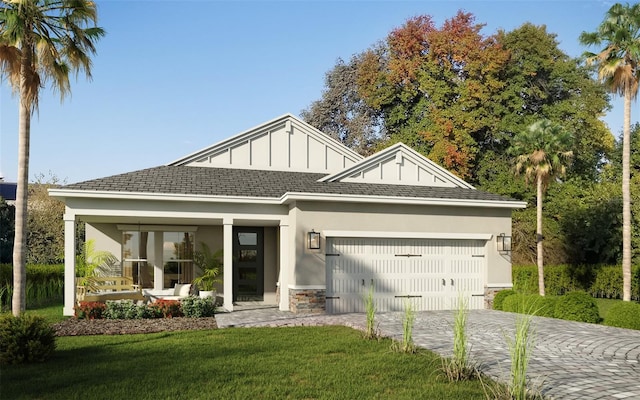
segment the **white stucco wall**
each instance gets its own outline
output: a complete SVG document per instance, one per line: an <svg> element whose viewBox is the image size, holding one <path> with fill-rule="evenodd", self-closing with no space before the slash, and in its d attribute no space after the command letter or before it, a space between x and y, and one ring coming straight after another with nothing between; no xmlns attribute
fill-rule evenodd
<svg viewBox="0 0 640 400"><path fill-rule="evenodd" d="M511 209L458 207L359 204L297 202L290 212L290 221L295 221L295 235L291 243L293 254L291 261L295 266L294 286L324 285L326 277L325 270L325 255L326 238L323 232L328 230L351 231L401 232L468 234L491 234L492 238L487 242L487 285L511 283L511 262L508 255L499 254L495 245L495 235L502 233L511 236ZM308 250L306 243L306 234L313 229L321 234L321 248L317 250Z"/></svg>

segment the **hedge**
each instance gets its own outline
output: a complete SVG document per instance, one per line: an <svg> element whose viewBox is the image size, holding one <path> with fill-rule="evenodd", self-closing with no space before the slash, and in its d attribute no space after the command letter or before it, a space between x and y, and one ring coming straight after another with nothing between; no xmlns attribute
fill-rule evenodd
<svg viewBox="0 0 640 400"><path fill-rule="evenodd" d="M544 267L545 273L545 295L557 296L576 291L584 291L595 297L608 298L622 298L622 266L600 265L581 265L577 266L567 265L548 265ZM538 286L537 265L514 265L512 269L513 289L518 292L534 294L538 292ZM640 265L634 265L632 269L632 282L631 295L633 300L640 300Z"/></svg>
<svg viewBox="0 0 640 400"><path fill-rule="evenodd" d="M640 330L640 304L629 302L621 302L614 305L610 308L604 323L605 325L624 328Z"/></svg>

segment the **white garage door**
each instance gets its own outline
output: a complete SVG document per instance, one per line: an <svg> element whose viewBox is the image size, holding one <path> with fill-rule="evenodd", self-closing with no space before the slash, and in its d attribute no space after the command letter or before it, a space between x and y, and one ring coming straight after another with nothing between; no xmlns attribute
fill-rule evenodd
<svg viewBox="0 0 640 400"><path fill-rule="evenodd" d="M375 302L378 311L403 311L407 301L411 302L415 310L447 310L457 308L460 295L469 300L470 309L484 309L484 284L486 265L485 248L486 240L431 239L351 238L328 238L326 257L326 305L328 313L364 312L363 298L373 284Z"/></svg>

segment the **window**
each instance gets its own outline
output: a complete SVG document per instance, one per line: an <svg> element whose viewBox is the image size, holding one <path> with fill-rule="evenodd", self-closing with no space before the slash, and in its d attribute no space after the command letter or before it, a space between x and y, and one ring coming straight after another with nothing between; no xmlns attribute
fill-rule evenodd
<svg viewBox="0 0 640 400"><path fill-rule="evenodd" d="M177 283L190 283L194 278L194 265L193 261L194 245L194 236L193 232L164 232L163 243L163 258L164 264L163 271L164 275L163 284L164 288L172 288Z"/></svg>
<svg viewBox="0 0 640 400"><path fill-rule="evenodd" d="M155 232L125 231L123 233L122 259L123 261L123 276L133 278L134 282L140 285L144 288L152 288L154 280L154 270L153 265L149 263L149 259L153 259L153 245L155 236Z"/></svg>

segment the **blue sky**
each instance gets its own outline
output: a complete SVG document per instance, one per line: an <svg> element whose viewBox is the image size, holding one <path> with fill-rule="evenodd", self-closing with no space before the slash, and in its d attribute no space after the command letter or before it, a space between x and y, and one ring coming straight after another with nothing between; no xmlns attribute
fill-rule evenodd
<svg viewBox="0 0 640 400"><path fill-rule="evenodd" d="M581 0L569 1L291 1L136 1L98 0L99 23L108 33L98 44L98 55L94 58L93 81L87 82L82 76L72 84L72 95L61 104L59 97L48 88L41 92L40 111L32 118L30 181L38 174L53 174L63 181L71 183L165 164L285 113L297 115L322 93L325 73L334 66L337 58L347 59L375 43L413 15L431 14L438 25L461 9L473 13L477 22L487 24L482 33L491 34L500 29L511 30L526 22L547 26L547 30L557 34L561 49L572 56L580 56L586 49L580 46L577 39L581 31L594 31L613 2ZM3 81L0 90L0 170L7 181L15 181L17 173L17 100ZM614 109L604 119L617 137L622 127L622 100L613 98ZM632 122L638 121L638 109L634 103Z"/></svg>

